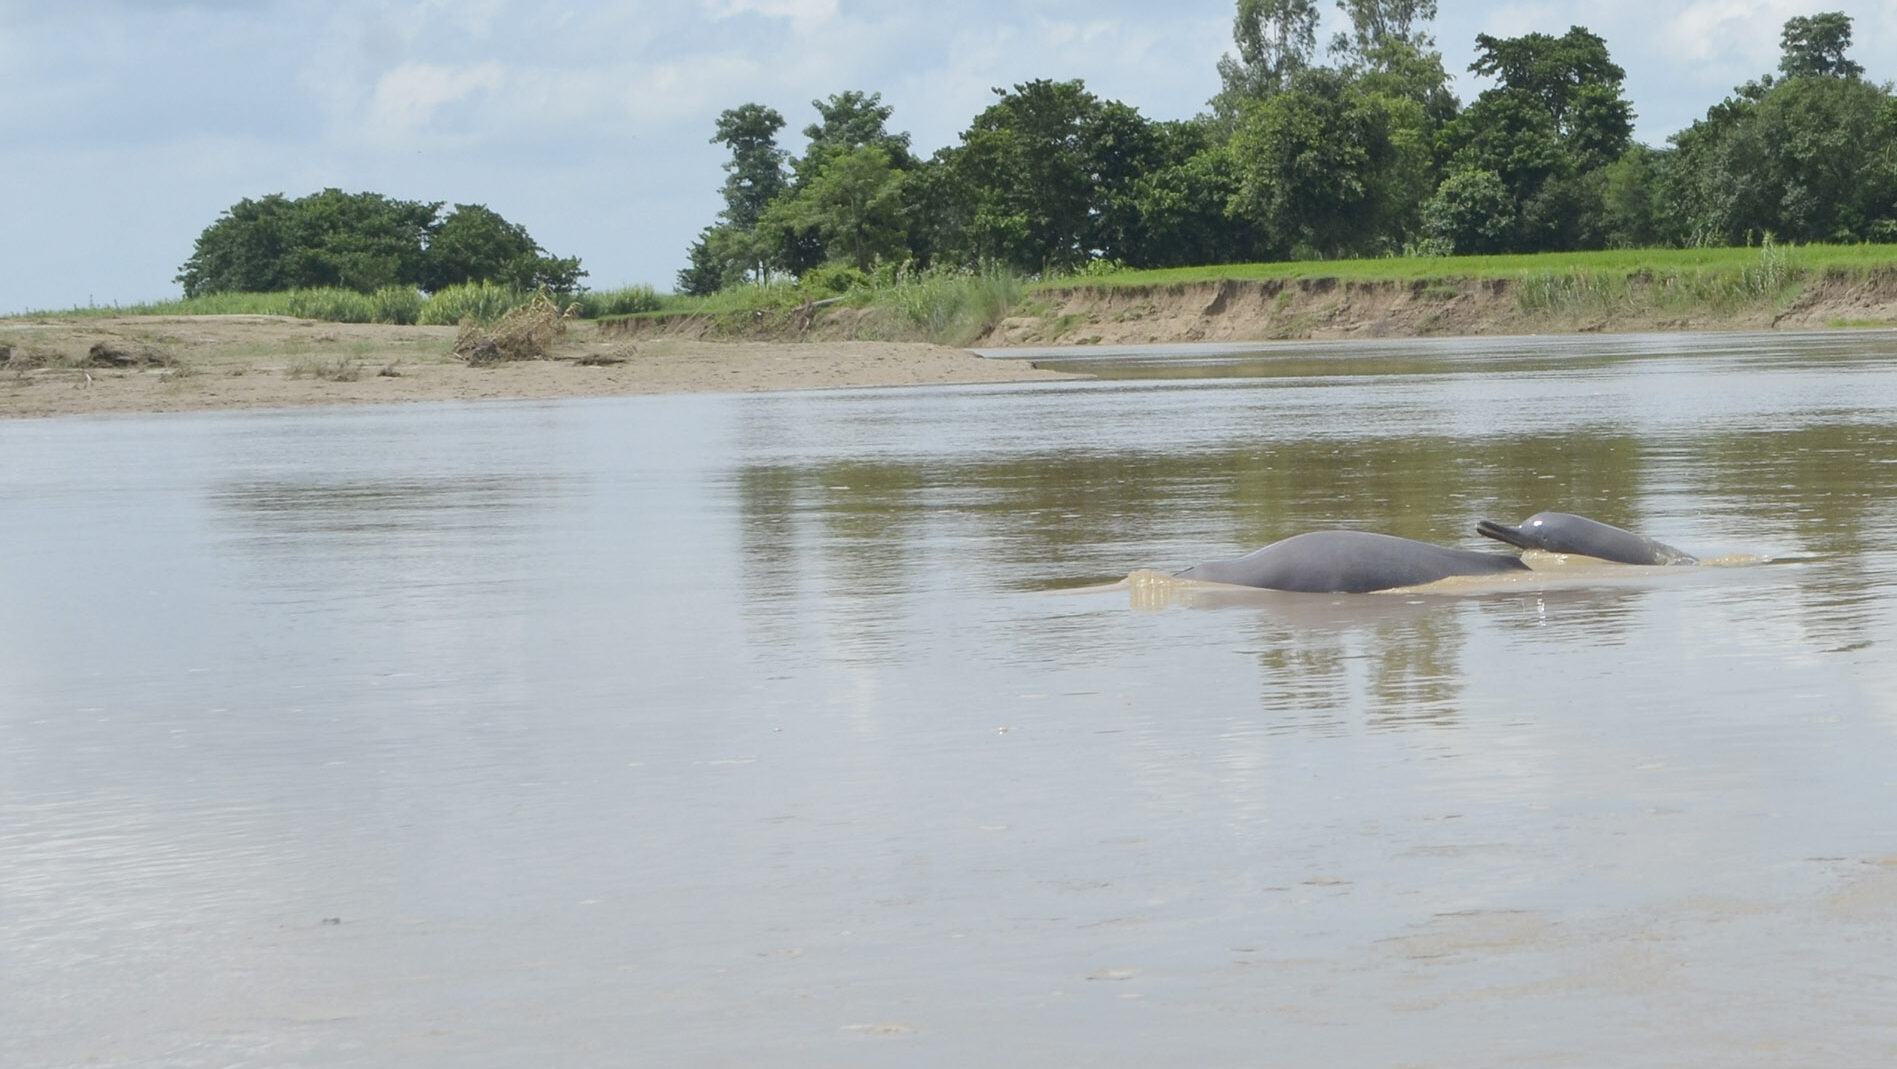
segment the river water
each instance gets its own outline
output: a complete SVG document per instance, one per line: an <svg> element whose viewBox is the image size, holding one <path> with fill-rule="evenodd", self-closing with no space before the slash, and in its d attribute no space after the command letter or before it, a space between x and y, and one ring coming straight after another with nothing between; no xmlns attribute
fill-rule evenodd
<svg viewBox="0 0 1897 1069"><path fill-rule="evenodd" d="M1897 334L1840 333L1476 340L1069 353L1097 382L13 421L0 430L0 1064L12 1066L674 1065L1875 1066L1897 1056ZM1480 549L1475 520L1517 522L1541 508L1588 513L1729 566L1577 570L1418 594L1280 595L1116 580L1240 553L1301 530L1348 526Z"/></svg>

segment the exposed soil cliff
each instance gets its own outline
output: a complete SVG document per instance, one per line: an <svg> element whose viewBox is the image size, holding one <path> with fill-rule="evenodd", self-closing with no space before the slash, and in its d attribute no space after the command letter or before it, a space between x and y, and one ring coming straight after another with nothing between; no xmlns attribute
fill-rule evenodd
<svg viewBox="0 0 1897 1069"><path fill-rule="evenodd" d="M1363 282L1324 278L1284 281L1223 281L1160 285L1089 285L1033 293L971 343L985 347L1697 330L1819 329L1838 326L1897 326L1897 270L1854 276L1840 272L1746 290L1744 285L1685 278L1571 276L1536 280L1503 279ZM830 341L883 336L875 311L839 304L708 317L631 320L610 329L630 336Z"/></svg>
<svg viewBox="0 0 1897 1069"><path fill-rule="evenodd" d="M1324 279L1122 287L1094 286L1044 293L990 330L982 344L994 346L1403 337L1548 333L1699 330L1812 329L1845 325L1897 325L1897 274L1881 273L1869 277L1827 276L1756 298L1697 297L1679 292L1674 282L1634 277L1602 288L1583 280L1558 280L1538 286L1505 279L1396 283Z"/></svg>

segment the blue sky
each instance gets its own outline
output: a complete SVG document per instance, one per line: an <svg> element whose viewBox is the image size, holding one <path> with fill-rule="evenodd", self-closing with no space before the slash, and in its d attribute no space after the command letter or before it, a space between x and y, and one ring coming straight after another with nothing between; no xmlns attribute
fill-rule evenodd
<svg viewBox="0 0 1897 1069"><path fill-rule="evenodd" d="M723 149L708 142L718 112L754 100L785 114L784 147L799 151L812 100L850 89L879 92L922 154L952 143L997 88L1037 78L1083 78L1091 90L1161 120L1193 116L1217 89L1216 60L1231 48L1232 0L964 0L959 4L825 0L328 0L0 0L0 313L176 297L174 277L200 231L236 200L278 192L297 197L330 186L406 199L484 204L526 227L551 253L581 256L595 289L641 282L669 290L689 243L720 207ZM1476 34L1560 33L1578 23L1603 36L1627 75L1641 140L1659 145L1739 83L1776 67L1779 28L1788 16L1842 8L1856 20L1853 56L1879 81L1897 77L1897 4L1770 0L1546 0L1444 0L1434 31L1465 102L1484 86L1467 73Z"/></svg>

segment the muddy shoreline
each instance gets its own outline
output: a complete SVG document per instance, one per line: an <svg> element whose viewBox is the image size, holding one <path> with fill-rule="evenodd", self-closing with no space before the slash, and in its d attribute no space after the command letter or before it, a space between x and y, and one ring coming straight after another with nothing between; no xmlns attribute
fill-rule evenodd
<svg viewBox="0 0 1897 1069"><path fill-rule="evenodd" d="M48 318L0 320L0 345L10 350L0 368L0 418L458 400L547 399L669 393L755 391L1055 380L1070 377L1019 361L986 359L962 349L908 342L699 341L667 337L637 339L605 336L590 323L574 326L548 359L472 367L451 354L455 328L328 323L267 316Z"/></svg>

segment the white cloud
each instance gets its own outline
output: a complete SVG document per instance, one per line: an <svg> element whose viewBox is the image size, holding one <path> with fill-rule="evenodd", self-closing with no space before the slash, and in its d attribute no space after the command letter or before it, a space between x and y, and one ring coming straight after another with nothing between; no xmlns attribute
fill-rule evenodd
<svg viewBox="0 0 1897 1069"><path fill-rule="evenodd" d="M622 97L626 111L640 126L659 125L702 120L702 136L709 139L717 113L749 100L762 79L763 66L750 59L734 55L685 56L639 69L628 83Z"/></svg>
<svg viewBox="0 0 1897 1069"><path fill-rule="evenodd" d="M789 19L801 26L807 26L828 21L838 16L837 0L701 0L701 7L713 17L721 19L747 14Z"/></svg>
<svg viewBox="0 0 1897 1069"><path fill-rule="evenodd" d="M477 38L489 36L496 21L508 6L508 0L421 0L415 24L437 31L444 26L451 26L464 33Z"/></svg>
<svg viewBox="0 0 1897 1069"><path fill-rule="evenodd" d="M1779 32L1787 18L1803 13L1811 6L1805 0L1701 0L1689 4L1665 23L1660 32L1670 54L1682 61L1732 60L1741 56L1762 73L1776 66Z"/></svg>
<svg viewBox="0 0 1897 1069"><path fill-rule="evenodd" d="M481 90L499 90L506 80L505 70L495 61L460 69L410 62L399 65L379 78L370 100L364 123L364 131L371 140L394 143L407 140L426 132L437 111L446 105L458 102Z"/></svg>
<svg viewBox="0 0 1897 1069"><path fill-rule="evenodd" d="M1114 21L1096 21L1086 22L1050 20L1043 23L1043 34L1050 45L1058 47L1093 47L1106 41L1117 39L1121 34L1121 24Z"/></svg>

